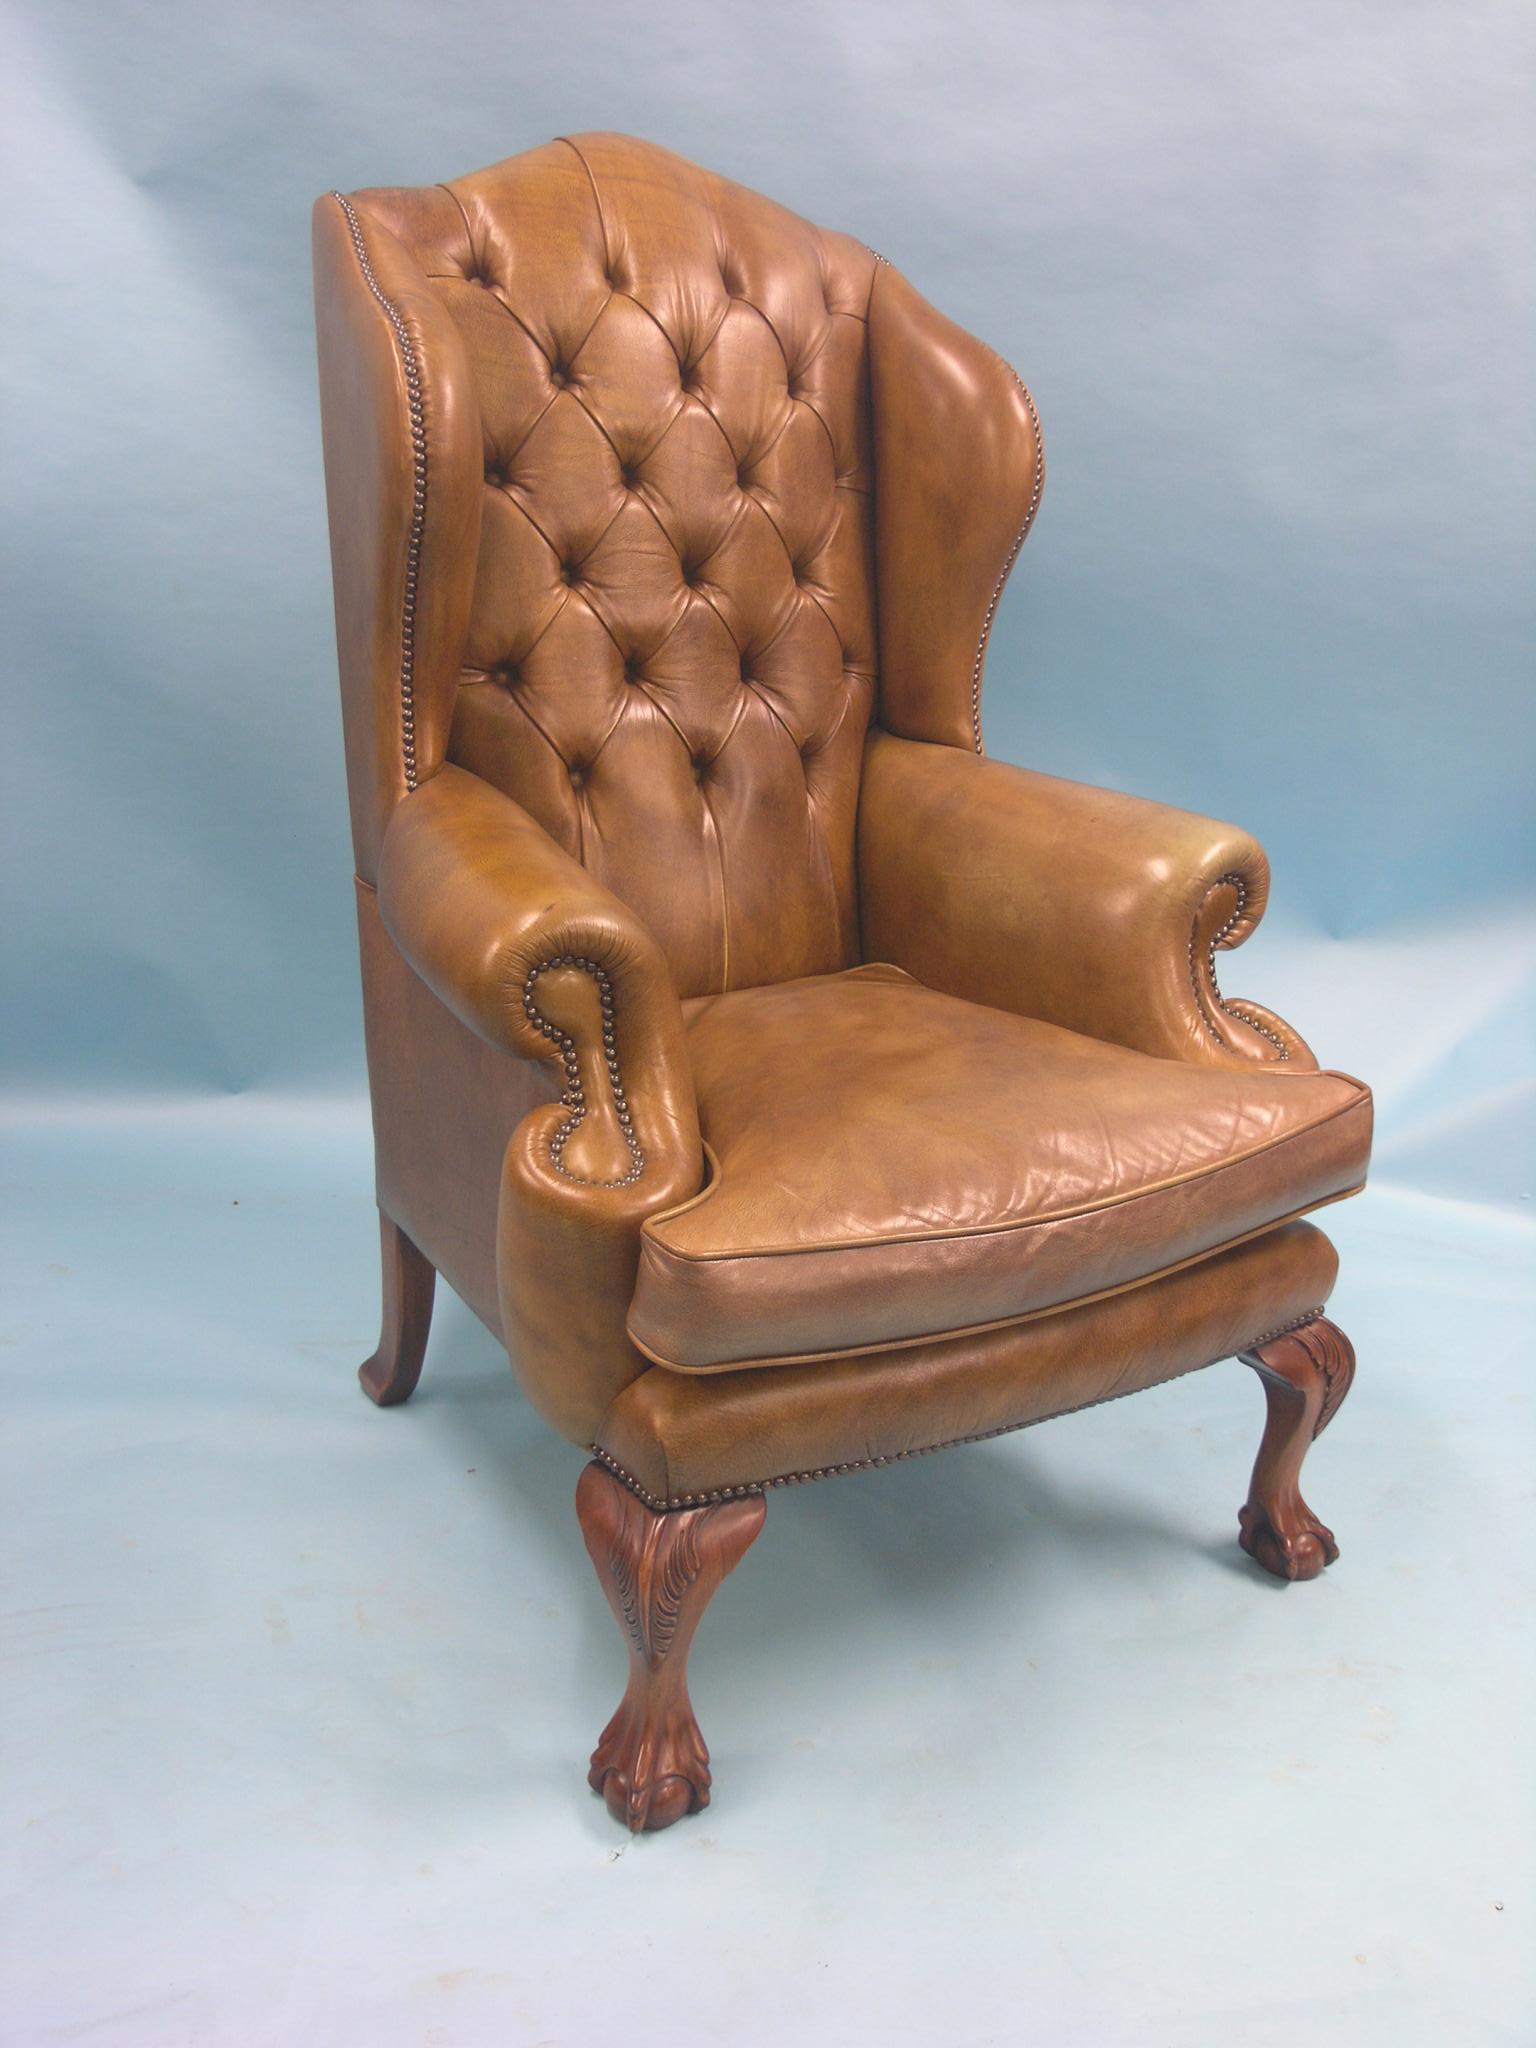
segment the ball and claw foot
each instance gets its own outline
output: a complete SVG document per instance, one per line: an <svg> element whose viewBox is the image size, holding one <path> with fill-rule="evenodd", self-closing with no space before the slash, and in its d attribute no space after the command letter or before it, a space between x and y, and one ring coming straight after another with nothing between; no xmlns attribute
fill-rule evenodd
<svg viewBox="0 0 1536 2048"><path fill-rule="evenodd" d="M593 1752L588 1779L614 1816L635 1833L664 1828L709 1804L711 1782L708 1752L689 1699L685 1672L690 1642L711 1597L756 1537L766 1516L762 1495L672 1512L654 1512L595 1460L584 1469L576 1492L582 1533L609 1604L629 1644L630 1670L625 1695Z"/></svg>
<svg viewBox="0 0 1536 2048"><path fill-rule="evenodd" d="M1282 1579L1297 1581L1317 1578L1340 1554L1332 1533L1309 1508L1299 1489L1300 1470L1309 1446L1333 1418L1350 1388L1356 1364L1348 1338L1326 1318L1319 1316L1242 1354L1243 1360L1260 1374L1267 1398L1266 1424L1246 1503L1239 1513L1239 1542L1264 1570Z"/></svg>
<svg viewBox="0 0 1536 2048"><path fill-rule="evenodd" d="M1331 1531L1324 1526L1297 1495L1293 1511L1279 1516L1279 1527L1269 1515L1245 1505L1239 1512L1239 1542L1243 1550L1274 1576L1292 1581L1311 1580L1338 1559L1339 1550Z"/></svg>
<svg viewBox="0 0 1536 2048"><path fill-rule="evenodd" d="M659 1724L648 1720L644 1702L632 1701L628 1693L604 1731L593 1754L588 1775L589 1786L601 1794L610 1812L633 1832L658 1830L709 1805L711 1778L707 1748L690 1711Z"/></svg>

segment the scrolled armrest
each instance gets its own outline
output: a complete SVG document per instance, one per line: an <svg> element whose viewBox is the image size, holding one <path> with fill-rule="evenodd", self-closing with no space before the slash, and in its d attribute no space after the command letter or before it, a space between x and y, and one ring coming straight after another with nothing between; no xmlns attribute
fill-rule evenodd
<svg viewBox="0 0 1536 2048"><path fill-rule="evenodd" d="M1215 954L1241 944L1260 920L1268 894L1268 863L1255 839L1235 827L1163 805L983 759L959 750L875 734L866 759L859 818L859 868L865 957L899 964L931 987L1156 1055L1220 1065L1268 1063L1311 1069L1317 1064L1300 1036L1268 1010L1223 999L1216 980Z"/></svg>
<svg viewBox="0 0 1536 2048"><path fill-rule="evenodd" d="M482 1037L520 1056L551 1061L562 1079L561 1102L532 1112L521 1135L558 1179L593 1191L643 1189L642 1209L694 1192L703 1173L696 1104L678 1000L661 950L635 914L571 857L521 807L480 778L446 765L396 806L385 834L378 872L379 907L384 924L414 968L447 1006Z"/></svg>

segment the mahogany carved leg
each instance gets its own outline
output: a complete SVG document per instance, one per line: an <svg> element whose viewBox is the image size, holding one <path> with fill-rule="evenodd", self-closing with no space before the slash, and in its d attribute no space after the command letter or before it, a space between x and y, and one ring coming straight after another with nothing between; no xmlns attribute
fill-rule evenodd
<svg viewBox="0 0 1536 2048"><path fill-rule="evenodd" d="M1350 1342L1333 1323L1319 1316L1240 1355L1262 1377L1267 1401L1267 1419L1246 1503L1239 1513L1240 1544L1264 1569L1287 1580L1315 1579L1340 1554L1332 1534L1309 1509L1299 1490L1300 1468L1311 1443L1331 1421L1348 1392L1356 1365Z"/></svg>
<svg viewBox="0 0 1536 2048"><path fill-rule="evenodd" d="M692 1637L714 1592L757 1537L767 1512L763 1495L746 1496L716 1505L655 1513L595 1461L583 1469L575 1500L584 1538L610 1606L628 1642L631 1663L627 1689L590 1759L589 1782L631 1832L661 1829L708 1804L711 1780L707 1750L686 1689L686 1663Z"/></svg>
<svg viewBox="0 0 1536 2048"><path fill-rule="evenodd" d="M434 1268L404 1232L381 1209L380 1220L383 1290L382 1328L378 1349L358 1371L362 1388L376 1404L387 1407L407 1401L418 1383L430 1328L436 1277Z"/></svg>

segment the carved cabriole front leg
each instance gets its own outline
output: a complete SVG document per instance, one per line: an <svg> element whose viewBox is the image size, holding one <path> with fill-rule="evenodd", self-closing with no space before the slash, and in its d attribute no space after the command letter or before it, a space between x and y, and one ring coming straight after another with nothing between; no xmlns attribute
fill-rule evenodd
<svg viewBox="0 0 1536 2048"><path fill-rule="evenodd" d="M1316 1578L1340 1554L1332 1534L1309 1509L1298 1487L1301 1467L1310 1443L1329 1424L1347 1394L1356 1368L1350 1340L1331 1322L1320 1315L1241 1354L1243 1361L1261 1374L1267 1399L1267 1418L1246 1504L1239 1512L1240 1544L1265 1570L1289 1580Z"/></svg>
<svg viewBox="0 0 1536 2048"><path fill-rule="evenodd" d="M603 1794L609 1810L633 1832L663 1828L708 1804L711 1784L707 1749L694 1716L686 1685L687 1655L694 1631L717 1587L739 1561L762 1528L767 1504L760 1493L715 1505L660 1513L649 1509L597 1461L583 1469L575 1500L584 1538L610 1606L629 1644L630 1675L623 1699L593 1753L588 1782Z"/></svg>

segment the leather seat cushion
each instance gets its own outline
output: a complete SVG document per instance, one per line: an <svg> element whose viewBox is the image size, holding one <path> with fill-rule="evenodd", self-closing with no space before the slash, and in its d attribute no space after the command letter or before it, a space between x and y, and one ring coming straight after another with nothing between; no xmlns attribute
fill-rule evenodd
<svg viewBox="0 0 1536 2048"><path fill-rule="evenodd" d="M1120 1397L1239 1353L1284 1327L1319 1313L1334 1287L1338 1260L1326 1236L1309 1222L1297 1221L1157 1279L1098 1300L983 1331L767 1371L746 1369L709 1375L652 1368L624 1386L598 1427L594 1450L655 1508L689 1506L725 1490L825 1477L1011 1431L1054 1415Z"/></svg>
<svg viewBox="0 0 1536 2048"><path fill-rule="evenodd" d="M1163 1060L930 990L891 965L699 998L684 1007L711 1179L692 1201L646 1220L628 1329L636 1346L656 1363L690 1372L801 1362L997 1325L1105 1294L1192 1261L1359 1187L1366 1173L1371 1133L1370 1092L1347 1075L1282 1067L1237 1069Z"/></svg>

